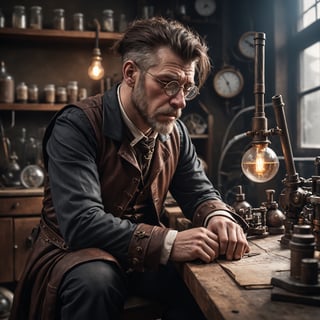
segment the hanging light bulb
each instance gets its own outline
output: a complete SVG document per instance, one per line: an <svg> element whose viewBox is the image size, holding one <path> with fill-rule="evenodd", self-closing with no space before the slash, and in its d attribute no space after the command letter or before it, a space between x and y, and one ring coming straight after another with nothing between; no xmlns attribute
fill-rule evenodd
<svg viewBox="0 0 320 320"><path fill-rule="evenodd" d="M98 20L94 18L94 22L96 26L96 30L95 47L93 50L93 54L91 63L88 69L88 74L91 79L95 80L99 80L103 78L105 72L103 67L102 62L101 52L99 48L99 38L100 24Z"/></svg>
<svg viewBox="0 0 320 320"><path fill-rule="evenodd" d="M266 182L270 180L277 174L279 167L279 161L277 156L275 152L270 148L269 148L267 143L265 144L253 144L253 146L245 152L242 158L241 165L242 170L245 176L253 182L262 183Z"/></svg>
<svg viewBox="0 0 320 320"><path fill-rule="evenodd" d="M91 63L88 69L88 74L91 79L95 80L99 80L103 78L105 72L101 62L102 62L101 52L99 48L94 48L93 51L93 55Z"/></svg>

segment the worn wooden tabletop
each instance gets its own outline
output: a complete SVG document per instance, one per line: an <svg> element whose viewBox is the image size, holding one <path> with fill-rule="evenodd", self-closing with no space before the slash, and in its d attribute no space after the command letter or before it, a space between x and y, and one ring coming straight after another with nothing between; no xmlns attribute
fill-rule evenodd
<svg viewBox="0 0 320 320"><path fill-rule="evenodd" d="M237 262L228 262L220 261L209 264L187 263L180 266L183 278L208 320L214 320L218 319L229 320L243 319L258 320L266 319L275 320L302 320L319 319L320 315L320 306L312 306L288 302L276 301L271 300L272 287L270 283L273 272L290 268L289 250L281 248L279 242L280 236L270 236L266 238L250 241L251 255Z"/></svg>

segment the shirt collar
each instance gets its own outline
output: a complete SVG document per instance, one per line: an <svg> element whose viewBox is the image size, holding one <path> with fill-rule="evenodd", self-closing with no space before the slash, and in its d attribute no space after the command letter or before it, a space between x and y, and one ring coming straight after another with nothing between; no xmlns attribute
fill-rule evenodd
<svg viewBox="0 0 320 320"><path fill-rule="evenodd" d="M141 139L148 138L142 131L138 129L128 116L125 111L120 98L120 86L122 85L119 85L117 89L117 96L119 104L122 117L125 124L128 128L130 132L131 132L133 136L133 140L129 143L132 147L136 145ZM154 133L149 136L150 138L151 136L155 139L157 137L158 133Z"/></svg>

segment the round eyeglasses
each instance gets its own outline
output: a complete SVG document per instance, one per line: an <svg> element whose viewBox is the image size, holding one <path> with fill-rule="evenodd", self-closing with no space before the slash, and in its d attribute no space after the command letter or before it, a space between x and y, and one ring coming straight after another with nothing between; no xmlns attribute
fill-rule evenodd
<svg viewBox="0 0 320 320"><path fill-rule="evenodd" d="M199 96L199 91L198 87L194 85L190 85L186 87L181 85L178 81L174 80L167 82L163 81L159 79L148 71L144 72L149 75L156 81L161 85L164 91L169 97L173 97L174 96L182 89L183 89L184 95L185 100L190 100L194 99L198 94Z"/></svg>

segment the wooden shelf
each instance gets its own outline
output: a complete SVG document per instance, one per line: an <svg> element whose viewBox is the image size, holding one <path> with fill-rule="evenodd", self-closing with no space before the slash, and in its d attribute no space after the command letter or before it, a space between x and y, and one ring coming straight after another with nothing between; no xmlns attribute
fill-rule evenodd
<svg viewBox="0 0 320 320"><path fill-rule="evenodd" d="M43 188L32 188L28 189L20 188L12 188L9 187L5 188L0 188L0 197L5 197L24 196L43 196L44 190Z"/></svg>
<svg viewBox="0 0 320 320"><path fill-rule="evenodd" d="M66 30L44 29L39 30L35 29L27 29L5 28L0 28L0 38L7 39L16 39L43 41L85 41L92 41L95 37L95 31L82 31ZM105 32L101 31L99 34L99 40L101 43L112 42L121 38L122 34L114 32Z"/></svg>
<svg viewBox="0 0 320 320"><path fill-rule="evenodd" d="M17 111L47 111L54 112L59 111L62 107L66 105L67 104L56 104L38 103L40 104L34 103L0 103L0 110Z"/></svg>

